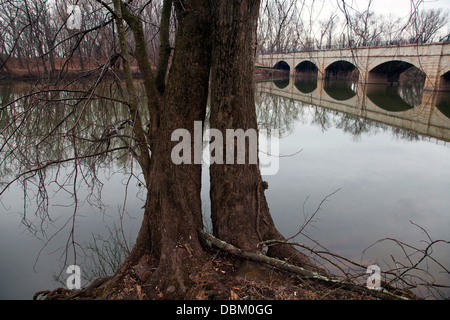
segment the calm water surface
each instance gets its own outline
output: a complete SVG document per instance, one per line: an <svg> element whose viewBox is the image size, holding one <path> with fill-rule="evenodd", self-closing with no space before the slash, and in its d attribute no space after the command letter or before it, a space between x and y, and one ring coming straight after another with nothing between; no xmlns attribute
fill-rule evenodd
<svg viewBox="0 0 450 320"><path fill-rule="evenodd" d="M394 238L422 248L427 235L414 224L420 225L434 239L450 239L450 167L450 97L445 94L433 95L413 86L393 87L364 87L353 83L338 84L285 79L258 83L256 98L260 128L277 128L281 131L279 166L278 174L263 177L270 184L266 194L275 223L283 234L288 237L295 234L309 216L315 212L321 201L330 195L303 232L331 251L365 264L379 263L382 269L392 265L392 254L398 262L403 258L397 247L387 241L366 249L380 239ZM0 299L31 299L36 291L55 288L63 284L55 282L54 277L64 271L64 264L73 264L72 254L65 262L65 247L70 238L71 224L66 224L73 211L73 198L54 184L49 184L49 214L53 219L45 225L45 232L32 233L22 222L25 204L28 219L39 226L39 217L34 216L32 195L24 199L23 185L15 184L0 199ZM97 177L102 182L101 203L86 185L79 184L78 197L79 205L76 221L77 262L82 268L90 259L83 259L83 247L92 242L93 235L109 236L108 226L119 223L122 213L125 238L132 242L139 228L145 196L137 178L128 179L130 170L129 163L116 163L97 171ZM448 268L450 264L448 245L434 248L433 256ZM430 271L439 283L450 284L450 278L430 265ZM205 216L209 215L207 171L204 175L204 199ZM296 241L312 244L310 240L297 236ZM71 169L69 165L59 175L69 174ZM61 227L64 231L51 238ZM9 91L2 86L2 93Z"/></svg>

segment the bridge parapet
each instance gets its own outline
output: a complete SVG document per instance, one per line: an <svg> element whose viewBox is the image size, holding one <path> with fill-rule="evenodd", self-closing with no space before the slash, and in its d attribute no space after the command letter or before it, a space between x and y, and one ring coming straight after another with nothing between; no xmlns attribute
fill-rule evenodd
<svg viewBox="0 0 450 320"><path fill-rule="evenodd" d="M374 47L350 48L322 50L318 51L285 53L263 54L258 56L257 62L268 67L273 67L282 60L289 66L291 76L295 76L299 69L297 68L302 62L309 61L317 67L317 73L319 78L326 79L330 74L330 66L338 62L344 65L344 62L352 65L358 72L358 82L373 83L387 82L397 78L392 76L393 68L391 63L394 62L399 72L408 69L411 65L414 66L425 74L425 90L450 90L450 42L427 44ZM388 65L384 69L379 66ZM380 72L374 72L378 67ZM403 68L398 67L403 64Z"/></svg>

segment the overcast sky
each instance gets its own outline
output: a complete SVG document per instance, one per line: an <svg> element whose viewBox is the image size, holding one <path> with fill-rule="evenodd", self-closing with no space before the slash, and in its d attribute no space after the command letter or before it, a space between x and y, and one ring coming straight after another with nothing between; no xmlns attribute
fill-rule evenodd
<svg viewBox="0 0 450 320"><path fill-rule="evenodd" d="M407 16L410 12L411 7L410 0L373 0L372 4L372 8L375 13L385 15L391 13L397 16L402 17ZM450 0L431 0L425 1L423 5L425 9L438 8L442 8L450 10ZM356 4L362 9L366 8L368 1L366 0L358 0L356 1L352 1Z"/></svg>
<svg viewBox="0 0 450 320"><path fill-rule="evenodd" d="M377 14L382 14L384 15L393 14L399 17L407 17L411 11L411 0L372 0L371 10ZM316 0L312 2L315 7L314 11L317 13L322 6L321 14L328 15L332 12L338 10L337 3L341 3L342 0L337 0L333 1L327 0ZM450 0L425 0L420 9L426 8L424 9L442 8L450 11ZM346 0L346 4L360 11L364 11L367 7L369 0Z"/></svg>
<svg viewBox="0 0 450 320"><path fill-rule="evenodd" d="M303 9L304 18L308 19L312 18L312 21L318 22L319 21L328 19L332 13L336 13L344 21L342 10L338 8L338 3L341 4L343 0L306 0L307 5ZM391 14L399 18L408 18L411 12L411 0L372 0L371 11L378 15L387 16ZM424 0L420 6L420 10L427 9L425 10L441 8L449 12L450 12L450 0ZM347 6L361 12L365 11L370 0L345 0ZM450 21L439 33L446 34L450 33ZM352 14L352 10L348 9L349 13ZM415 0L416 3L419 0Z"/></svg>

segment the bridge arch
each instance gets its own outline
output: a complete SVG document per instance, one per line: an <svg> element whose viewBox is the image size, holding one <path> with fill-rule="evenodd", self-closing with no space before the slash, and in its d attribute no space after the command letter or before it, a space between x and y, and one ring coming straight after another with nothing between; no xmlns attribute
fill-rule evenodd
<svg viewBox="0 0 450 320"><path fill-rule="evenodd" d="M301 62L295 67L295 71L296 75L300 75L317 76L318 74L319 69L318 68L314 63L308 60L306 60Z"/></svg>
<svg viewBox="0 0 450 320"><path fill-rule="evenodd" d="M397 83L401 80L403 74L405 75L403 79L423 81L424 85L426 76L424 72L419 69L414 65L412 63L401 60L392 60L380 64L369 71L368 78L368 83L388 83L392 84Z"/></svg>
<svg viewBox="0 0 450 320"><path fill-rule="evenodd" d="M290 72L291 68L289 64L285 61L281 60L282 61L279 61L275 64L273 68L275 69L282 70L288 72Z"/></svg>
<svg viewBox="0 0 450 320"><path fill-rule="evenodd" d="M360 72L358 68L352 63L348 61L344 60L339 60L330 64L325 70L325 80L336 80L343 79L347 80L358 81Z"/></svg>
<svg viewBox="0 0 450 320"><path fill-rule="evenodd" d="M363 47L356 50L352 48L330 49L326 50L290 52L282 53L268 53L258 55L258 62L264 66L271 68L278 62L283 60L290 65L290 75L294 76L296 66L300 63L307 60L315 63L319 70L318 77L325 79L330 78L337 74L343 74L342 70L332 63L341 60L346 61L355 66L359 71L358 81L363 82L369 82L369 72L372 71L370 78L376 78L376 71L380 71L382 67L378 67L388 61L396 60L411 64L417 67L426 74L426 80L424 86L424 90L428 91L435 90L440 90L440 83L442 79L442 68L446 68L446 73L450 64L450 42L443 42L441 43L410 45L396 45L377 47ZM383 83L387 83L388 76L384 75L383 79ZM325 70L328 66L328 74L327 76ZM287 72L279 71L281 74Z"/></svg>
<svg viewBox="0 0 450 320"><path fill-rule="evenodd" d="M439 86L439 88L437 89L444 91L450 91L450 70L449 70L440 77Z"/></svg>

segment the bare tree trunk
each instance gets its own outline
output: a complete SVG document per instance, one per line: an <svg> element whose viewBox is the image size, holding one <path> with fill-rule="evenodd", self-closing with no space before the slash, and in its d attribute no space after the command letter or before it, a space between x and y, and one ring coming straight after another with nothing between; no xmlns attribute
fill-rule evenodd
<svg viewBox="0 0 450 320"><path fill-rule="evenodd" d="M153 117L150 131L151 159L146 169L146 162L140 162L146 175L148 193L142 225L137 240L131 253L120 269L109 283L108 288L115 285L130 270L134 270L142 282L146 283L147 295L153 298L184 298L192 283L192 276L199 273L206 261L203 243L198 233L203 227L201 196L201 164L189 164L175 165L171 158L173 147L178 143L171 141L172 132L177 129L186 129L194 136L194 121L204 121L208 94L210 63L210 11L209 0L191 0L182 5L176 4L179 24L176 41L176 50L168 81L163 94L158 100L160 105L151 105ZM135 34L136 48L135 55L145 76L145 57L141 57L144 40L139 34L138 28L125 11L124 16ZM152 272L150 261L157 261L157 269ZM147 80L154 83L153 78Z"/></svg>
<svg viewBox="0 0 450 320"><path fill-rule="evenodd" d="M172 8L172 0L164 0L163 3L160 30L160 45L157 65L156 78L156 84L160 93L164 93L165 87L165 83L169 62L170 57L171 49L169 38L170 20Z"/></svg>
<svg viewBox="0 0 450 320"><path fill-rule="evenodd" d="M256 45L256 31L260 1L256 0L245 0L239 1L219 0L213 2L213 39L211 97L211 116L210 123L211 127L220 130L225 138L227 129L257 129L257 123L254 99L254 84L253 80L254 60ZM282 235L278 232L271 217L265 196L262 178L258 164L211 164L210 169L211 188L210 192L213 230L215 236L238 247L243 250L258 250L258 242L270 239L283 239ZM308 258L288 245L269 247L268 254L280 258L289 258L294 262L304 265L310 264ZM246 159L248 159L249 148L246 147Z"/></svg>

